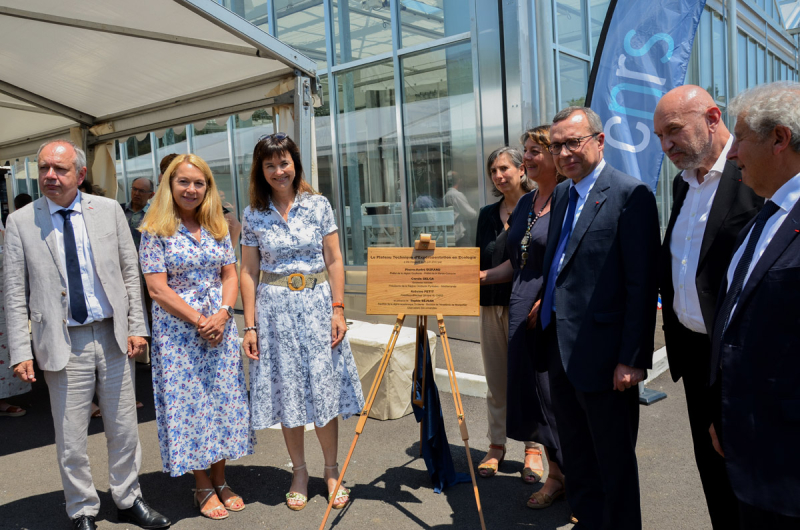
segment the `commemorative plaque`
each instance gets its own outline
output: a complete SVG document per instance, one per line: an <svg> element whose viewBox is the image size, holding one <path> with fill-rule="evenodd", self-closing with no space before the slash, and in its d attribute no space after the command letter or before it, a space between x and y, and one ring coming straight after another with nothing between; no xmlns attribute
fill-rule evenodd
<svg viewBox="0 0 800 530"><path fill-rule="evenodd" d="M436 248L432 250L416 250L412 248L368 248L367 297L366 313L370 315L403 314L458 316L479 316L479 248Z"/></svg>

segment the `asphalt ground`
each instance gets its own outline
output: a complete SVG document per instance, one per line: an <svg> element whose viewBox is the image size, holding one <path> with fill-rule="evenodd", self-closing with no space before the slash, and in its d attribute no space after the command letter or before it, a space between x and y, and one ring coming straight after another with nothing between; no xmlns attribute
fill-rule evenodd
<svg viewBox="0 0 800 530"><path fill-rule="evenodd" d="M143 449L143 464L140 476L144 495L150 504L173 520L173 529L217 529L249 528L318 529L326 507L322 456L313 432L307 432L307 465L312 476L309 486L309 505L301 512L292 512L283 504L291 479L291 465L279 430L260 430L255 454L229 463L227 481L247 502L247 509L220 522L202 518L192 504L193 479L189 474L175 479L161 472L149 368L137 364L137 396L146 406L139 410L140 437ZM330 517L327 528L352 529L480 529L471 484L459 484L435 495L419 452L419 428L411 414L397 421L368 420L346 475L346 486L352 488L353 503ZM667 372L648 386L668 393L667 399L642 409L638 448L644 529L701 530L710 526L693 457L682 384L673 384ZM40 377L31 392L11 400L29 410L22 418L0 418L0 529L69 529L56 459L53 428L46 385ZM510 442L507 457L495 478L477 480L488 529L568 529L569 505L561 499L546 511L526 509L524 500L541 486L521 482L523 447L520 442ZM97 523L100 529L133 527L116 523L116 511L108 490L107 461L102 420L91 420L89 450L94 479L102 504ZM485 399L462 397L469 430L472 460L476 466L488 448ZM467 459L455 416L452 395L441 391L444 419L456 470L467 473ZM340 464L352 442L356 418L340 423Z"/></svg>

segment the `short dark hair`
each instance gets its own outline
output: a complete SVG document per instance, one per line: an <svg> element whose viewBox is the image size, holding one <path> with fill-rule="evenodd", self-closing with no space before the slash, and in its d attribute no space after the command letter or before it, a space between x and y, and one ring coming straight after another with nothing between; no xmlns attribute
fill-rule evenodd
<svg viewBox="0 0 800 530"><path fill-rule="evenodd" d="M179 155L177 153L173 153L167 155L162 158L159 165L160 173L163 175L166 171L172 161ZM151 181L151 192L153 186Z"/></svg>
<svg viewBox="0 0 800 530"><path fill-rule="evenodd" d="M282 134L273 134L262 137L256 144L254 148L252 164L250 174L250 183L249 192L251 208L258 210L266 210L269 206L272 190L264 175L262 166L265 159L271 159L277 155L289 154L292 159L295 170L295 177L293 181L293 188L296 194L305 193L316 193L304 178L303 170L300 152L298 147L289 136Z"/></svg>
<svg viewBox="0 0 800 530"><path fill-rule="evenodd" d="M25 193L21 193L14 197L13 202L15 210L18 210L30 203L33 202L31 195Z"/></svg>
<svg viewBox="0 0 800 530"><path fill-rule="evenodd" d="M602 121L598 114L589 107L573 106L569 106L557 112L553 119L553 124L566 120L574 113L579 111L583 113L587 118L590 133L595 134L603 133L603 128Z"/></svg>

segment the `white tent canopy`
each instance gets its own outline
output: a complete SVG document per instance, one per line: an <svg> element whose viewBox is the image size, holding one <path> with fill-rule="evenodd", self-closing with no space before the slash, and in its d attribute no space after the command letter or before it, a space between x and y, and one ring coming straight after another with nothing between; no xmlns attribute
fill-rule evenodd
<svg viewBox="0 0 800 530"><path fill-rule="evenodd" d="M294 135L311 167L311 93L314 86L316 63L211 0L4 0L0 0L0 163L33 153L43 141L54 138L80 138L85 147L97 147L88 158L113 156L113 140L147 132L259 108L288 107L286 114L294 120L281 119L280 129Z"/></svg>

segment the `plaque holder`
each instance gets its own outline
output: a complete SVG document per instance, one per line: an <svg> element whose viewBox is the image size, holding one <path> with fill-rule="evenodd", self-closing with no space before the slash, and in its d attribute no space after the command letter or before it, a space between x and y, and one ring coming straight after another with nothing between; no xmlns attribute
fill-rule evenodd
<svg viewBox="0 0 800 530"><path fill-rule="evenodd" d="M475 473L470 451L468 430L448 338L442 313L437 313L436 317L440 335L440 341L447 368L448 375L455 406L455 411L462 439L464 443L476 504L482 530L486 530ZM369 416L370 411L387 368L406 316L404 313L399 313L367 397L355 429L355 435L340 473L334 492L338 492L342 483L359 438L363 431ZM421 234L420 239L415 242L415 250L435 250L435 243L429 234ZM419 351L419 343L420 337L427 339L427 316L418 316L416 321L417 331L417 351ZM324 530L335 500L336 496L332 494L319 529ZM425 363L420 367L420 356L416 354L414 372L415 376L419 373L423 374L422 380L424 385L424 372L426 368ZM415 404L423 406L425 402L414 400ZM421 397L425 395L423 390ZM420 445L420 455L422 449Z"/></svg>

